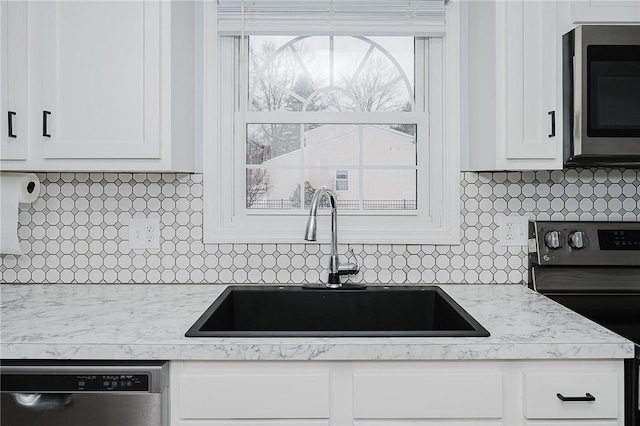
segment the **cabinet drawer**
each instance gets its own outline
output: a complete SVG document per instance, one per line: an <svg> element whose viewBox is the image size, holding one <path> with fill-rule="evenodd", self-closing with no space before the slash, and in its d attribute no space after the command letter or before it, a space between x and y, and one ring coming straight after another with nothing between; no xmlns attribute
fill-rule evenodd
<svg viewBox="0 0 640 426"><path fill-rule="evenodd" d="M179 412L182 419L251 419L255 418L268 419L325 419L329 417L329 373L286 373L274 374L253 372L249 374L223 374L185 375L180 378Z"/></svg>
<svg viewBox="0 0 640 426"><path fill-rule="evenodd" d="M603 373L599 374L585 373L560 374L556 373L525 373L525 417L529 419L566 419L570 418L579 419L612 419L618 417L619 388L618 377L615 373ZM580 397L588 399L587 394L594 397L595 401L562 401L558 394L564 397Z"/></svg>
<svg viewBox="0 0 640 426"><path fill-rule="evenodd" d="M358 373L354 374L354 417L363 419L372 418L498 418L502 418L503 389L502 374L493 372L482 373L466 372L446 373L402 373L392 374Z"/></svg>

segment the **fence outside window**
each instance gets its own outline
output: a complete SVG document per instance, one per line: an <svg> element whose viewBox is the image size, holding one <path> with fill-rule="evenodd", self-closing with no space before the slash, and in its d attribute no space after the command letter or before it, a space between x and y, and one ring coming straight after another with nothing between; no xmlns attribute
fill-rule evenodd
<svg viewBox="0 0 640 426"><path fill-rule="evenodd" d="M359 200L343 200L337 199L337 205L339 209L354 210L415 210L417 206L416 200L363 200L362 205ZM295 203L288 199L260 199L252 202L247 208L252 209L263 209L286 210L300 209L299 204ZM323 200L320 204L319 209L329 209L328 201ZM305 208L310 208L310 201L305 202Z"/></svg>

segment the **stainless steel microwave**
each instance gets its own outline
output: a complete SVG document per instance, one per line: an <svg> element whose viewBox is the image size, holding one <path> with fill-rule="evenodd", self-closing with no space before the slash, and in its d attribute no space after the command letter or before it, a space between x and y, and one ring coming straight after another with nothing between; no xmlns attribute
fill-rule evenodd
<svg viewBox="0 0 640 426"><path fill-rule="evenodd" d="M582 25L563 36L563 98L564 162L566 167L615 166L640 168L640 25Z"/></svg>

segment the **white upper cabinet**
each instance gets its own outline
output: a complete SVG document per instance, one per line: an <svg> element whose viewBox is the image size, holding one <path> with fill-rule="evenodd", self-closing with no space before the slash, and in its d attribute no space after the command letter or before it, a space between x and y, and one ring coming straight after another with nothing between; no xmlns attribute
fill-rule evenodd
<svg viewBox="0 0 640 426"><path fill-rule="evenodd" d="M572 8L572 21L577 24L584 23L640 23L640 0L573 0L571 4Z"/></svg>
<svg viewBox="0 0 640 426"><path fill-rule="evenodd" d="M3 1L3 10L18 3L25 18L8 28L7 49L3 37L3 59L18 46L26 57L12 60L26 69L3 75L3 87L27 86L28 98L21 96L24 113L14 116L14 129L28 128L24 151L21 157L5 155L5 99L18 98L11 91L3 98L3 170L40 171L158 171L191 172L198 171L196 117L196 47L198 22L195 1L178 1L172 2L152 0L108 1ZM18 158L24 161L4 161L8 158ZM19 37L26 33L25 42Z"/></svg>
<svg viewBox="0 0 640 426"><path fill-rule="evenodd" d="M466 37L467 48L463 55L467 61L468 95L468 127L467 144L463 147L462 170L519 170L562 169L562 156L560 78L561 37L558 30L556 2L520 0L508 1L487 1L467 2L468 24Z"/></svg>
<svg viewBox="0 0 640 426"><path fill-rule="evenodd" d="M27 8L27 1L0 1L0 101L1 105L0 136L0 160L23 160L27 158L27 51L27 34L26 30Z"/></svg>
<svg viewBox="0 0 640 426"><path fill-rule="evenodd" d="M556 45L555 6L554 2L532 1L513 1L496 3L497 37L496 79L504 83L498 87L497 138L504 139L506 160L532 160L536 159L555 160L557 156L557 141L555 119L557 113L556 60Z"/></svg>
<svg viewBox="0 0 640 426"><path fill-rule="evenodd" d="M462 118L463 127L462 170L474 171L509 170L551 170L563 168L562 147L562 36L579 23L640 23L640 0L582 0L560 1L520 0L479 0L464 2L467 24L463 30L463 46L462 57L466 64L466 78L462 87L468 109Z"/></svg>
<svg viewBox="0 0 640 426"><path fill-rule="evenodd" d="M35 28L39 29L41 42L41 102L43 119L41 137L44 158L160 158L160 35L160 4L156 2L126 1L60 1L62 2L43 2Z"/></svg>

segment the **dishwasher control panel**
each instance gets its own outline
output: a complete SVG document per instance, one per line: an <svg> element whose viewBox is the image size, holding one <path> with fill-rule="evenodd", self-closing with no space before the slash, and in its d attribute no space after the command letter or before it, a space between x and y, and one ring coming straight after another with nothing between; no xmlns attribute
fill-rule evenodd
<svg viewBox="0 0 640 426"><path fill-rule="evenodd" d="M35 391L42 392L76 392L80 391L89 392L148 392L150 382L148 374L35 374L2 374L2 390L14 392L31 392Z"/></svg>

